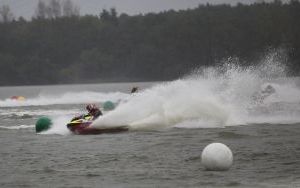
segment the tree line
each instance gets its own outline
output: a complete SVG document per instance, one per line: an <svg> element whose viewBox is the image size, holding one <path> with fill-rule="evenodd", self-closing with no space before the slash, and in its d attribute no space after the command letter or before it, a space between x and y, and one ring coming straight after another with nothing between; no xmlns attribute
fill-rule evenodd
<svg viewBox="0 0 300 188"><path fill-rule="evenodd" d="M268 3L262 2L249 5L239 4L235 6L225 5L200 5L193 9L175 11L171 10L158 13L152 13L130 16L126 14L118 14L115 9L103 10L97 15L88 15L80 16L78 7L70 1L52 0L49 4L39 1L35 16L29 21L22 18L14 19L6 7L6 14L0 9L2 20L0 24L0 85L56 84L67 83L77 83L123 81L148 81L176 79L194 69L204 66L218 66L224 58L233 57L238 57L243 65L255 64L267 48L285 48L289 59L287 63L293 75L299 75L300 65L300 4L298 0L292 0L288 3L283 3L279 0ZM7 18L3 20L3 15L11 15Z"/></svg>

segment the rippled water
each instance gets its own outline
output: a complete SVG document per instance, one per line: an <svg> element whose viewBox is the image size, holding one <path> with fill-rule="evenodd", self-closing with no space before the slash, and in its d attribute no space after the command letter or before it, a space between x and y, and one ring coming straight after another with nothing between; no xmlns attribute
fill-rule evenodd
<svg viewBox="0 0 300 188"><path fill-rule="evenodd" d="M36 135L32 129L24 129L14 130L0 129L1 141L1 187L221 187L300 187L300 181L300 127L298 123L294 125L255 125L240 127L234 127L210 129L175 129L160 131L142 131L117 134L110 134L86 136L74 135L63 136L59 135ZM230 170L221 172L205 171L201 163L201 152L206 145L213 142L220 142L229 146L233 152L234 158L234 164Z"/></svg>

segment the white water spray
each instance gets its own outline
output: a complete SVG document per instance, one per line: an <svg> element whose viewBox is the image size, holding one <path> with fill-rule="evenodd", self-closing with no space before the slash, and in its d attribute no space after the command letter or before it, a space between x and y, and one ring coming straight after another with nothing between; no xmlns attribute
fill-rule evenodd
<svg viewBox="0 0 300 188"><path fill-rule="evenodd" d="M300 122L300 107L298 107L300 102L300 91L296 84L298 78L287 78L285 74L285 66L279 62L276 53L268 55L262 63L257 66L245 67L238 66L238 60L230 60L221 67L217 68L208 68L197 71L183 79L158 85L152 88L146 90L134 96L127 102L119 105L115 110L96 120L92 126L97 128L110 127L129 125L131 129L146 129L176 127L186 128L190 127L194 128L199 127L218 127L270 122L275 123L289 123ZM276 93L269 96L260 101L256 101L253 96L261 91L266 85L270 85L275 88ZM282 106L287 106L284 110L279 111Z"/></svg>

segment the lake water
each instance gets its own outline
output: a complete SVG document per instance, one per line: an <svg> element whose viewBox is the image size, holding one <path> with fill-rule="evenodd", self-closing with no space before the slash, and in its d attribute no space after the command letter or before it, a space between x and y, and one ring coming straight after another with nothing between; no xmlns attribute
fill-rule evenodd
<svg viewBox="0 0 300 188"><path fill-rule="evenodd" d="M0 88L0 127L1 155L0 187L300 187L300 91L298 78L280 79L266 79L251 80L248 74L236 72L235 78L223 77L192 76L171 82L139 83L123 83L76 85L1 87ZM85 104L93 102L100 106L107 100L119 104L114 111L107 112L93 123L93 127L129 125L130 130L124 133L116 134L86 135L72 135L64 125L74 116L85 112ZM204 147L213 142L225 143L233 151L234 161L232 167L227 171L206 171L201 162L201 153ZM50 130L36 135L34 128L35 122L42 116L50 117L55 124ZM269 83L277 90L262 101L255 101L252 96ZM133 86L139 86L140 92L133 95L128 94ZM24 101L10 100L12 95L21 95L25 97Z"/></svg>

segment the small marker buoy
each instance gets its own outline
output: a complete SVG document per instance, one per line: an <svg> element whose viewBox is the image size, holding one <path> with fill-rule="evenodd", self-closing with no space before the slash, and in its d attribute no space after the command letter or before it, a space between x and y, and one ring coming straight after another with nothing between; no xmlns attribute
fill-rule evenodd
<svg viewBox="0 0 300 188"><path fill-rule="evenodd" d="M51 128L52 122L50 118L46 117L42 117L40 118L39 118L35 125L36 133L41 133L39 132L45 131Z"/></svg>
<svg viewBox="0 0 300 188"><path fill-rule="evenodd" d="M114 103L110 101L107 101L103 103L103 110L105 111L109 111L114 109L115 108L115 104Z"/></svg>

